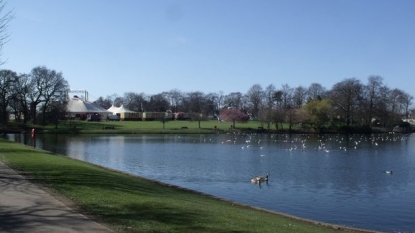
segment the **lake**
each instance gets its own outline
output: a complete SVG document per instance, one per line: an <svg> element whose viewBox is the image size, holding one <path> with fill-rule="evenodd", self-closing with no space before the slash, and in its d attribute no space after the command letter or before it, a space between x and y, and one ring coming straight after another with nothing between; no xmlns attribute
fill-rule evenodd
<svg viewBox="0 0 415 233"><path fill-rule="evenodd" d="M74 158L136 175L214 195L229 200L318 221L353 227L390 232L415 232L415 134L345 135L284 135L219 134L212 135L37 135L36 147ZM32 145L30 135L7 135L8 139ZM251 177L269 174L269 181L260 185L250 183ZM392 174L384 172L393 170Z"/></svg>

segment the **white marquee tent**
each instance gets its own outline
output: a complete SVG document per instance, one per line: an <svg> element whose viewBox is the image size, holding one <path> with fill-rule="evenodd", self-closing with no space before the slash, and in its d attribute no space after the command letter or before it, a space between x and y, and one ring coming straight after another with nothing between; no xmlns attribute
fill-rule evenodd
<svg viewBox="0 0 415 233"><path fill-rule="evenodd" d="M94 103L93 103L83 100L77 96L75 96L71 99L70 99L67 105L67 109L68 113L70 113L71 117L78 117L82 118L88 116L86 115L99 114L101 117L101 119L106 118L109 114L110 116L111 112L105 109Z"/></svg>
<svg viewBox="0 0 415 233"><path fill-rule="evenodd" d="M114 115L115 113L119 108L120 107L117 107L113 105L108 109L107 110L107 111L112 112Z"/></svg>
<svg viewBox="0 0 415 233"><path fill-rule="evenodd" d="M123 106L125 105L122 105L119 107L112 106L107 110L113 113L114 114L129 112L127 113L133 113L135 112L128 109L125 107Z"/></svg>

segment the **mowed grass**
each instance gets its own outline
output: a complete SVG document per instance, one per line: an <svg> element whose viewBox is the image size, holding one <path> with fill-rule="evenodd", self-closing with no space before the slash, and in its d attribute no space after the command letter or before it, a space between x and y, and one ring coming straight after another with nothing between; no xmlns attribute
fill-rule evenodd
<svg viewBox="0 0 415 233"><path fill-rule="evenodd" d="M106 169L83 162L56 155L19 144L0 139L0 160L27 177L32 181L72 200L79 207L79 211L97 217L103 223L117 232L141 232L145 233L164 232L213 232L217 233L234 232L244 233L253 232L340 232L334 228L297 220L284 216L232 203L208 196L122 173Z"/></svg>
<svg viewBox="0 0 415 233"><path fill-rule="evenodd" d="M260 126L266 128L261 122L255 121L249 121L245 123L236 123L235 128L232 128L232 122L220 122L216 120L198 121L191 121L187 120L185 121L177 120L165 122L164 124L160 121L111 121L91 122L75 120L73 121L60 121L56 128L55 125L38 126L40 125L32 126L35 128L41 129L45 132L54 133L111 133L115 134L130 133L140 133L173 134L204 134L234 132L250 130L258 130ZM288 125L284 125L285 129L288 129Z"/></svg>

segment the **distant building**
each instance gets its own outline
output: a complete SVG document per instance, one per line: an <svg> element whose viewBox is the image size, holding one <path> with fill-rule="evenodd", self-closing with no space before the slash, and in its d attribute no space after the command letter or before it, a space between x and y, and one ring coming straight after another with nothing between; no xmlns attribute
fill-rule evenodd
<svg viewBox="0 0 415 233"><path fill-rule="evenodd" d="M108 111L100 106L94 103L89 102L82 99L75 95L72 99L70 99L67 105L68 118L70 119L89 120L98 121L102 119L107 119L108 115L112 115L112 112Z"/></svg>

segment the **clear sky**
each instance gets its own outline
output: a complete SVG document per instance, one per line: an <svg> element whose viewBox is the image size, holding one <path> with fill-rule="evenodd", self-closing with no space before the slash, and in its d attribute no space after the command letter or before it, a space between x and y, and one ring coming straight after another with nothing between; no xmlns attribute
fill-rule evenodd
<svg viewBox="0 0 415 233"><path fill-rule="evenodd" d="M62 72L72 89L86 89L89 93L90 100L115 94L122 96L127 92L155 94L176 89L184 92L201 91L206 93L223 91L225 95L237 91L245 94L253 84L259 84L264 88L270 84L280 88L284 84L294 87L300 86L307 87L315 81L330 90L335 83L351 77L358 78L365 84L369 75L381 75L389 88L400 88L415 97L415 0L189 0L8 0L6 9L14 11L15 17L9 24L10 41L3 48L2 58L7 60L2 68L28 74L36 65Z"/></svg>

